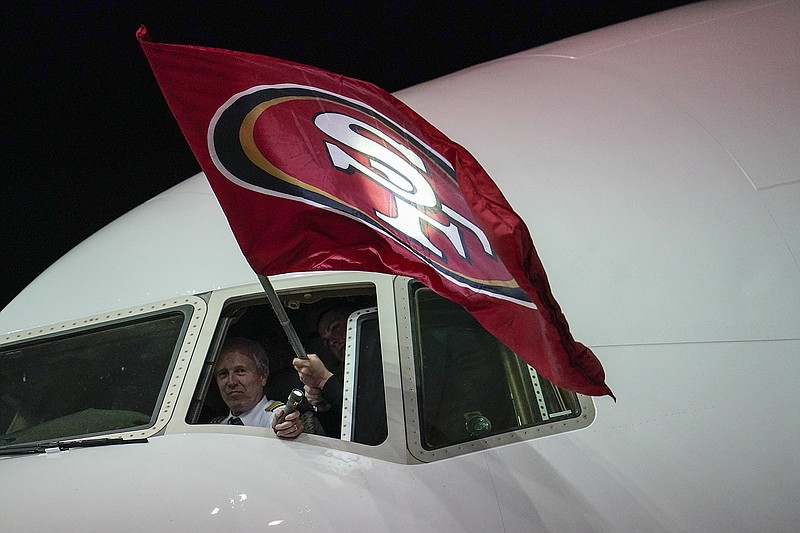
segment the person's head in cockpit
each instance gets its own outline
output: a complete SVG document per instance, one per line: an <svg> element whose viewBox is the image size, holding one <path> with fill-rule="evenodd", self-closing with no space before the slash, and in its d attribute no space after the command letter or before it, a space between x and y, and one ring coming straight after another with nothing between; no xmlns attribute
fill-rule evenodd
<svg viewBox="0 0 800 533"><path fill-rule="evenodd" d="M279 437L295 438L304 431L304 427L298 410L284 417L282 413L284 405L281 401L269 400L263 392L269 375L269 361L263 347L257 342L241 337L228 338L220 350L220 355L215 367L215 375L220 394L230 410L230 414L214 422L224 424L271 427Z"/></svg>
<svg viewBox="0 0 800 533"><path fill-rule="evenodd" d="M326 347L328 347L336 358L341 361L344 359L347 330L347 320L352 311L346 307L336 307L329 310L322 315L318 323L318 331L319 335Z"/></svg>

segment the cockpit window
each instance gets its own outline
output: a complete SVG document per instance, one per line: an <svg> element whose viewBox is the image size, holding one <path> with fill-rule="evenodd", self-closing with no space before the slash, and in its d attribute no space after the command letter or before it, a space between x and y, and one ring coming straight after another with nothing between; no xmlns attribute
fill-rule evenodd
<svg viewBox="0 0 800 533"><path fill-rule="evenodd" d="M0 445L11 445L48 440L61 440L145 427L155 421L172 365L190 313L190 309L172 311L44 338L28 343L4 348L0 353Z"/></svg>
<svg viewBox="0 0 800 533"><path fill-rule="evenodd" d="M319 393L324 401L316 406L305 400L299 406L307 433L371 445L378 445L386 440L388 433L376 293L374 284L359 284L310 289L295 293L282 293L280 297L288 317L307 353L317 355L331 375ZM222 346L229 337L241 337L253 341L262 347L268 360L268 375L263 393L269 401L285 402L293 388L305 390L292 363L295 356L284 331L269 303L260 297L232 298L225 306L205 366L194 395L195 400L186 417L188 424L215 424L224 419L230 411L223 398L212 372Z"/></svg>
<svg viewBox="0 0 800 533"><path fill-rule="evenodd" d="M435 294L429 289L417 285L413 301L416 384L418 399L422 452L443 449L464 443L516 432L518 436L534 436L527 429L581 417L583 407L576 394L557 387L544 378L486 330L460 306Z"/></svg>

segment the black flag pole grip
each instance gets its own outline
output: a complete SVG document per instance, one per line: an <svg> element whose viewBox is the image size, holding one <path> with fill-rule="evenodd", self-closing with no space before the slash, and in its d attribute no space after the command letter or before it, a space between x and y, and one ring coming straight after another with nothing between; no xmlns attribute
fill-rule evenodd
<svg viewBox="0 0 800 533"><path fill-rule="evenodd" d="M267 276L257 275L274 311L287 336L297 358L302 359L308 359L306 352L279 298Z"/></svg>

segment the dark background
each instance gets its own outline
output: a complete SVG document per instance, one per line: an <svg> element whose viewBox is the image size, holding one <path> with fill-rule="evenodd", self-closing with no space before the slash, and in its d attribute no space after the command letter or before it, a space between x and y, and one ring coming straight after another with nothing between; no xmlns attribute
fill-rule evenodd
<svg viewBox="0 0 800 533"><path fill-rule="evenodd" d="M2 281L0 285L0 308L4 307L31 280L80 241L134 207L200 170L160 93L134 34L141 23L157 41L208 46L263 54L303 63L369 81L391 92L482 62L592 29L686 3L691 0L588 0L437 2L232 1L228 2L111 1L97 2L28 2L13 0L0 8L2 63L2 206Z"/></svg>

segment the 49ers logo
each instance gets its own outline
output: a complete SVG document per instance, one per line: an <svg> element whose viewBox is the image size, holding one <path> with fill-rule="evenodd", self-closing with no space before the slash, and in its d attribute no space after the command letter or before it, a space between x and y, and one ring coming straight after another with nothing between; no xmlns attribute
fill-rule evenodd
<svg viewBox="0 0 800 533"><path fill-rule="evenodd" d="M495 255L486 234L468 217L470 212L459 189L452 165L416 136L384 115L360 102L314 87L286 84L254 87L234 96L217 111L209 127L208 142L211 157L219 171L234 183L257 192L300 201L337 212L365 223L402 244L419 258L459 285L466 286L534 307Z"/></svg>

